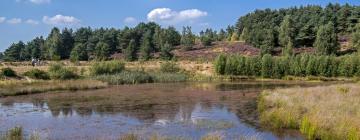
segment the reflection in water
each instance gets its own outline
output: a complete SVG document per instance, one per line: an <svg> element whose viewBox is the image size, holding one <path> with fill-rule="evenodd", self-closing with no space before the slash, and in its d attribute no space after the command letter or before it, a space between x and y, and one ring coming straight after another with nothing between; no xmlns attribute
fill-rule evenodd
<svg viewBox="0 0 360 140"><path fill-rule="evenodd" d="M41 94L29 96L11 97L0 99L0 132L4 132L8 129L18 125L23 126L27 133L38 131L42 137L52 139L117 139L121 134L134 133L147 136L155 132L162 135L175 136L184 136L191 139L198 139L202 136L212 132L220 133L228 139L234 138L245 135L258 135L259 138L266 139L302 139L299 135L292 135L292 133L284 133L281 137L258 127L256 107L256 98L262 89L270 89L280 87L285 87L295 85L290 84L244 82L242 83L219 84L211 83L201 84L187 83L165 84L151 84L127 86L117 86L106 89L87 91L81 91L72 93ZM302 84L296 83L297 86L306 86L306 84Z"/></svg>

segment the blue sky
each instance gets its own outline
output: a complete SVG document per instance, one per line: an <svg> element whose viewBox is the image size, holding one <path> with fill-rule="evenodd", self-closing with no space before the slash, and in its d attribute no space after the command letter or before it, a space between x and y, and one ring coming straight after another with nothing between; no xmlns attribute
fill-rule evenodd
<svg viewBox="0 0 360 140"><path fill-rule="evenodd" d="M66 27L77 28L83 26L88 26L96 28L101 27L110 27L121 28L125 26L131 26L135 25L139 22L155 21L164 26L172 25L178 28L178 29L185 25L191 25L196 32L209 27L219 29L234 24L239 17L256 9L273 8L284 8L294 6L306 5L310 4L325 5L330 2L337 3L348 3L354 5L360 5L360 0L267 0L0 0L0 52L5 50L10 44L16 41L22 40L26 42L37 36L47 36L52 27L56 26L61 28Z"/></svg>

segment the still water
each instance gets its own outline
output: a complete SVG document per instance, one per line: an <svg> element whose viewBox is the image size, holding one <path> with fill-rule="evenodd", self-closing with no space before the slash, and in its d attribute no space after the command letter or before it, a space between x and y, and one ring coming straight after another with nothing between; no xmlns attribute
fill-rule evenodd
<svg viewBox="0 0 360 140"><path fill-rule="evenodd" d="M150 136L155 134L174 138L191 139L199 139L208 134L216 134L220 135L225 139L253 138L270 140L274 139L303 139L301 135L296 132L289 131L275 132L264 129L258 122L258 114L256 110L256 99L261 91L294 86L313 86L319 84L309 83L253 82L241 82L237 83L186 83L152 84L114 86L105 89L84 91L73 91L48 93L33 95L13 97L9 97L0 99L0 133L5 133L7 130L16 126L21 126L27 136L34 133L44 139L119 139L122 135L129 134L135 134L145 139Z"/></svg>

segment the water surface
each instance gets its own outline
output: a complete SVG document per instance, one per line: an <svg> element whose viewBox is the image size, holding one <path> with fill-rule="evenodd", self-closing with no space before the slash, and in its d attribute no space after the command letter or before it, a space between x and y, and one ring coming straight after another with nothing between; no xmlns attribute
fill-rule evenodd
<svg viewBox="0 0 360 140"><path fill-rule="evenodd" d="M114 86L105 89L84 91L70 91L4 98L0 99L0 133L5 133L8 129L18 126L22 126L27 136L35 132L45 139L117 139L122 135L132 133L137 134L145 138L150 135L156 134L166 136L188 139L199 139L203 136L212 133L220 134L226 139L238 139L242 137L255 137L258 139L302 139L301 135L296 132L289 131L277 132L268 131L258 124L258 114L256 110L256 98L262 90L270 90L276 88L280 88L294 86L312 86L318 84L310 83L254 82L239 82L237 83L187 83L153 84Z"/></svg>

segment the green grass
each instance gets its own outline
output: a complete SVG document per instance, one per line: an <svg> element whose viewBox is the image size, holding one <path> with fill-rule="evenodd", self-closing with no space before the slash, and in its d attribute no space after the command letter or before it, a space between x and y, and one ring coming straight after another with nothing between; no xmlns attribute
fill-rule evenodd
<svg viewBox="0 0 360 140"><path fill-rule="evenodd" d="M47 72L37 69L34 69L30 70L24 73L23 75L33 79L49 80L50 78L49 74Z"/></svg>
<svg viewBox="0 0 360 140"><path fill-rule="evenodd" d="M345 84L343 85L338 85L303 88L297 87L299 88L280 89L272 91L266 91L261 94L258 101L258 109L260 113L260 122L265 126L276 129L288 128L300 130L306 137L308 139L337 140L335 139L360 140L360 91L360 84Z"/></svg>
<svg viewBox="0 0 360 140"><path fill-rule="evenodd" d="M16 72L12 69L7 67L8 68L2 68L1 70L0 77L17 77L17 76Z"/></svg>
<svg viewBox="0 0 360 140"><path fill-rule="evenodd" d="M58 80L65 80L76 79L80 77L76 74L76 68L74 67L75 68L70 68L66 67L61 64L52 64L51 66L50 64L49 71L48 70L49 74L49 75L51 79Z"/></svg>
<svg viewBox="0 0 360 140"><path fill-rule="evenodd" d="M91 66L89 70L91 75L97 75L110 74L114 74L119 73L125 70L125 64L123 62L119 61L118 61L112 60L114 61L106 61L96 62L93 64Z"/></svg>
<svg viewBox="0 0 360 140"><path fill-rule="evenodd" d="M103 75L95 76L94 79L109 83L110 84L116 85L127 84L132 84L151 83L171 82L183 82L187 80L187 76L185 74L175 73L149 73L141 71L124 71L122 72L117 74L109 75Z"/></svg>

